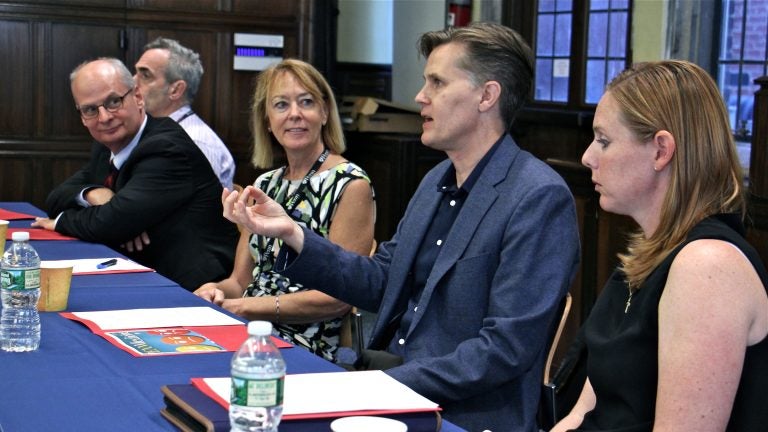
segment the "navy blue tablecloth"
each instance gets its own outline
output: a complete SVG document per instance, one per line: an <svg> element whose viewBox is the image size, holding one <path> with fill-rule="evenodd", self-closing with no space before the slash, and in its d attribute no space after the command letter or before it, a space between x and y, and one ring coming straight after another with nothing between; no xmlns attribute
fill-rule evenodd
<svg viewBox="0 0 768 432"><path fill-rule="evenodd" d="M194 377L229 376L232 352L154 357L135 357L119 349L81 324L65 318L54 312L41 312L41 343L38 351L27 353L8 353L0 351L0 429L4 432L75 431L173 431L177 429L159 414L164 405L160 387L169 384L186 384ZM221 309L195 296L159 274L153 272L123 274L74 276L67 311L82 311L164 307L209 306ZM43 260L89 258L122 255L102 245L78 241L32 241ZM281 349L287 364L287 373L336 372L342 369L300 348ZM0 208L38 215L43 213L29 204L0 202ZM463 430L445 421L441 430L449 432ZM12 221L11 227L27 227L30 220ZM280 432L291 432L290 422L284 422L280 427Z"/></svg>

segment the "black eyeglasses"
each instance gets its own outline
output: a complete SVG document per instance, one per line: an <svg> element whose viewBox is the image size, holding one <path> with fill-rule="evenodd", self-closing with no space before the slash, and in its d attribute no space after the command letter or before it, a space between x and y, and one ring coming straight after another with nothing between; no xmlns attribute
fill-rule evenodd
<svg viewBox="0 0 768 432"><path fill-rule="evenodd" d="M123 96L112 96L108 98L100 105L87 105L76 108L80 115L84 119L91 119L97 117L99 114L99 108L104 107L109 112L113 113L122 108L124 98L135 88L131 88Z"/></svg>

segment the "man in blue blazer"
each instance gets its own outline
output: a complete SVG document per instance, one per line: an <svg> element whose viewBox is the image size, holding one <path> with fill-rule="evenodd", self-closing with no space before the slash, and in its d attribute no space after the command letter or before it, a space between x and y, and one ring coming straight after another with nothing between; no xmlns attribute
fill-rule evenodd
<svg viewBox="0 0 768 432"><path fill-rule="evenodd" d="M221 194L222 188L205 156L179 125L169 118L154 118L146 114L143 107L143 96L135 85L132 75L121 61L116 59L100 59L80 65L71 75L72 94L83 123L94 138L88 163L51 192L46 201L49 218L38 218L33 225L71 235L87 241L103 243L116 248L125 245L127 255L192 291L205 282L220 280L231 272L238 235L237 227L222 217ZM114 174L110 174L110 165L115 166Z"/></svg>
<svg viewBox="0 0 768 432"><path fill-rule="evenodd" d="M531 51L519 35L510 29L496 24L475 24L466 27L430 32L422 36L419 49L427 59L424 75L425 83L416 98L424 118L422 140L425 145L445 151L449 158L428 173L416 191L393 238L382 244L372 259L349 253L298 226L285 215L281 207L253 188L225 196L224 209L226 217L244 224L255 233L282 238L286 247L276 266L290 278L378 314L369 346L402 358L403 364L387 369L387 373L443 407L446 419L471 431L537 431L536 420L546 342L560 302L570 286L579 261L579 239L574 201L566 184L551 168L518 147L508 133L512 119L529 95L533 71ZM249 198L256 200L254 206L246 206Z"/></svg>

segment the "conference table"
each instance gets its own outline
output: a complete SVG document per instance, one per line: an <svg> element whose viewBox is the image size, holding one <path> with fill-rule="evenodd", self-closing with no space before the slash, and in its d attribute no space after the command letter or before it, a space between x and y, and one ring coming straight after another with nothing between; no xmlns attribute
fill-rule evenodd
<svg viewBox="0 0 768 432"><path fill-rule="evenodd" d="M151 357L135 357L119 349L80 323L63 317L57 312L41 312L41 342L38 350L26 353L0 352L0 432L87 431L176 431L176 427L161 416L160 410L165 406L160 388L168 384L188 384L193 377L217 377L230 375L231 352ZM73 275L67 311L74 312L145 308L206 306L231 314L197 297L156 272L90 275ZM31 240L42 260L120 257L125 256L103 245L76 240ZM343 369L299 347L280 349L287 364L287 374L338 372ZM326 423L315 423L304 421L285 421L280 426L280 432L329 430ZM0 202L1 209L40 216L44 213L27 202ZM441 431L452 432L464 430L443 419ZM31 220L11 220L10 228L28 228Z"/></svg>

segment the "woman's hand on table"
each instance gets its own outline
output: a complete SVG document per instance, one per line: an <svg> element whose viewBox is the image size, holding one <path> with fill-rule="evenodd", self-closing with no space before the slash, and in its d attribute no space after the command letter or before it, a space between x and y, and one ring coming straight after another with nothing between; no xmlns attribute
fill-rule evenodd
<svg viewBox="0 0 768 432"><path fill-rule="evenodd" d="M193 292L197 296L217 305L221 306L225 298L224 292L218 288L217 283L210 282L200 286L198 289Z"/></svg>

